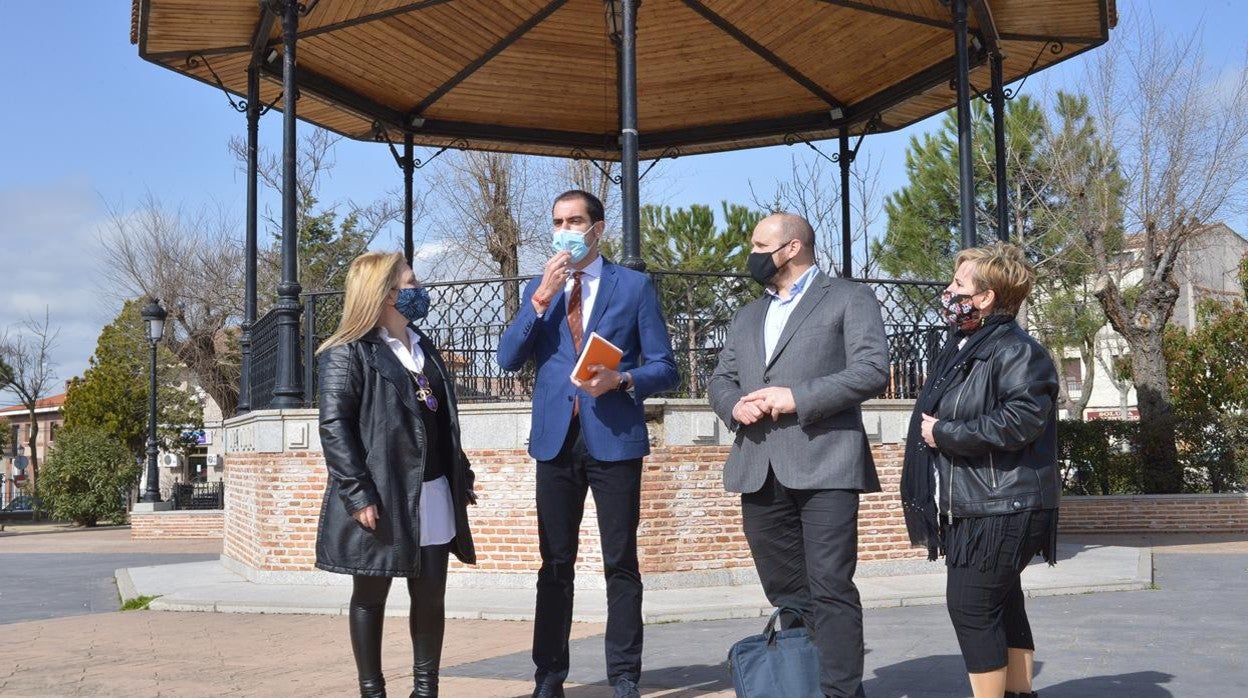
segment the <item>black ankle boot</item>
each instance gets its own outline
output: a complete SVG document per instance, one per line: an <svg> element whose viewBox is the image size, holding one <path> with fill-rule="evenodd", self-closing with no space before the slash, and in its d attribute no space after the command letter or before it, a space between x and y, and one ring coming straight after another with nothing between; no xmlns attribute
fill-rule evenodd
<svg viewBox="0 0 1248 698"><path fill-rule="evenodd" d="M1006 691L1003 698L1039 698L1039 692L1022 693Z"/></svg>
<svg viewBox="0 0 1248 698"><path fill-rule="evenodd" d="M361 698L386 698L385 682L384 678L379 678L375 679L363 679L359 680L360 694Z"/></svg>
<svg viewBox="0 0 1248 698"><path fill-rule="evenodd" d="M409 698L435 698L439 695L438 690L438 670L424 670L414 667L414 688Z"/></svg>

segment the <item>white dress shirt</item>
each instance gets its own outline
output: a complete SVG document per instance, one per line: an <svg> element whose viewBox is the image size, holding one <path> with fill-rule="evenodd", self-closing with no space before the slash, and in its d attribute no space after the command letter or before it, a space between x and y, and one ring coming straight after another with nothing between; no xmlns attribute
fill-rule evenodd
<svg viewBox="0 0 1248 698"><path fill-rule="evenodd" d="M767 310L764 327L765 362L770 363L780 336L789 318L799 302L806 288L814 274L819 270L813 265L790 286L788 299L782 299L778 292L769 286L765 290L772 298Z"/></svg>
<svg viewBox="0 0 1248 698"><path fill-rule="evenodd" d="M448 544L455 536L455 528L452 498L447 477L442 476L434 480L422 483L419 507L420 523L420 546ZM419 337L410 327L406 328L410 350L400 341L389 334L385 327L379 329L380 336L398 359L408 371L423 372L426 358L419 345ZM446 409L445 400L441 408ZM447 467L453 466L448 462Z"/></svg>

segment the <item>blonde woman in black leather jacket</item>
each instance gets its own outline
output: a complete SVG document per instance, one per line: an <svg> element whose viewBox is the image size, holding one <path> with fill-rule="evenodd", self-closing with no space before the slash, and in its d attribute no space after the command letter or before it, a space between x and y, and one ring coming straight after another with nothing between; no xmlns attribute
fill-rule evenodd
<svg viewBox="0 0 1248 698"><path fill-rule="evenodd" d="M947 602L975 698L1031 697L1034 647L1020 582L1021 571L1038 555L1054 564L1060 482L1056 458L1056 424L1057 372L1048 353L1013 318L1030 290L1034 274L1017 245L999 244L962 251L957 258L954 278L942 296L942 306L955 332L933 363L911 420L901 486L903 506L912 542L926 546L931 560L944 553L948 572Z"/></svg>
<svg viewBox="0 0 1248 698"><path fill-rule="evenodd" d="M438 350L419 328L429 309L429 293L418 284L402 253L368 252L353 260L346 278L343 315L338 330L318 348L320 436L328 474L317 533L316 566L327 571L351 575L353 589L347 618L362 698L386 698L381 662L381 645L385 606L393 578L404 578L411 601L409 628L413 651L413 698L437 697L444 630L444 600L450 554L470 565L476 561L466 508L475 502L474 476L461 445L454 382Z"/></svg>

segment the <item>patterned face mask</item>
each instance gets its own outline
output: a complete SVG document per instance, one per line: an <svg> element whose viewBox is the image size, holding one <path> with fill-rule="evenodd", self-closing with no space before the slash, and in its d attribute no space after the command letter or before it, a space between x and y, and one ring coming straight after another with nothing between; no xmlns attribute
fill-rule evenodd
<svg viewBox="0 0 1248 698"><path fill-rule="evenodd" d="M395 306L398 311L409 321L414 323L423 320L428 314L430 303L430 296L428 290L422 286L417 288L407 288L399 290Z"/></svg>
<svg viewBox="0 0 1248 698"><path fill-rule="evenodd" d="M983 320L981 311L975 307L971 301L972 296L965 294L955 294L949 291L944 291L941 296L940 302L943 314L947 322L959 329L969 331L982 326Z"/></svg>

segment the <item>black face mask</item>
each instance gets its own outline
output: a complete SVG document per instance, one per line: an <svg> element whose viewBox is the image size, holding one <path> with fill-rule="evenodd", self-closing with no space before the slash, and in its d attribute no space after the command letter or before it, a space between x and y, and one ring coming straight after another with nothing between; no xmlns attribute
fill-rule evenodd
<svg viewBox="0 0 1248 698"><path fill-rule="evenodd" d="M758 284L766 286L784 265L776 265L773 258L774 253L780 249L783 245L770 252L756 252L748 254L747 267L750 275ZM786 260L785 264L792 260Z"/></svg>

